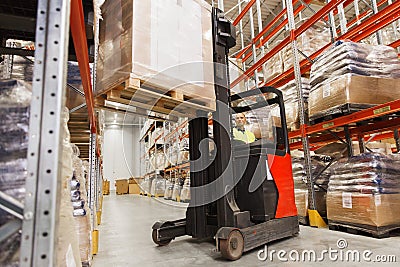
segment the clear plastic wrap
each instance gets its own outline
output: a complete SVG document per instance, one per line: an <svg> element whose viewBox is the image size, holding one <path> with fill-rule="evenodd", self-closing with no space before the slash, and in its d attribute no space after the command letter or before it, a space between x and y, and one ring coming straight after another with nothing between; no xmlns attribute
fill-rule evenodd
<svg viewBox="0 0 400 267"><path fill-rule="evenodd" d="M166 184L164 195L164 199L169 200L173 199L172 198L173 191L174 185L173 183L168 180L167 179Z"/></svg>
<svg viewBox="0 0 400 267"><path fill-rule="evenodd" d="M184 184L182 187L180 198L180 201L185 203L189 203L190 201L191 196L190 191L190 177L186 177Z"/></svg>
<svg viewBox="0 0 400 267"><path fill-rule="evenodd" d="M22 157L26 157L26 150L28 145L28 141L29 111L29 106L32 95L31 91L31 87L29 84L15 80L5 80L0 82L0 158L10 157L17 158Z"/></svg>
<svg viewBox="0 0 400 267"><path fill-rule="evenodd" d="M145 177L141 184L140 183L141 190L142 190L144 194L150 194L152 182L152 178L148 177Z"/></svg>
<svg viewBox="0 0 400 267"><path fill-rule="evenodd" d="M24 202L25 194L25 183L27 175L27 156L28 138L29 116L29 107L32 95L30 85L22 81L12 80L1 80L0 83L0 191L22 203ZM0 265L18 265L18 253L20 245L20 233L17 233L0 244ZM16 218L1 209L0 210L0 227L10 221Z"/></svg>
<svg viewBox="0 0 400 267"><path fill-rule="evenodd" d="M398 215L398 208L400 204L400 162L398 158L376 153L369 153L356 156L349 159L340 159L332 168L332 173L329 183L327 199L328 203L328 219L336 221L376 226L395 225L400 225L400 218Z"/></svg>
<svg viewBox="0 0 400 267"><path fill-rule="evenodd" d="M329 28L326 28L322 23L318 23L307 29L303 34L301 34L297 39L298 49L308 56L312 55L314 53L323 47L328 43L330 43L330 32ZM292 50L290 45L287 45L282 51L283 71L286 71L292 67L293 67L293 55ZM305 21L305 19L302 20Z"/></svg>
<svg viewBox="0 0 400 267"><path fill-rule="evenodd" d="M158 175L155 175L157 176L153 179L150 192L152 196L162 197L164 194L166 186L166 181L162 176Z"/></svg>
<svg viewBox="0 0 400 267"><path fill-rule="evenodd" d="M294 79L278 89L282 91L284 100L286 120L288 129L294 130L299 128L300 123L298 99L297 93L296 82ZM308 99L310 88L309 79L301 77L302 82L301 86L303 94L303 101L305 105L305 108L307 108ZM278 106L276 106L273 111L274 116L279 116L280 112Z"/></svg>
<svg viewBox="0 0 400 267"><path fill-rule="evenodd" d="M101 6L103 19L100 23L100 35L99 58L97 72L97 87L98 93L103 92L117 83L124 81L130 77L148 80L146 83L158 89L168 91L172 88L178 88L187 95L208 99L215 99L213 84L213 69L211 7L205 1L197 0L184 1L166 0L138 1L131 0L127 1L116 0L118 1L107 1Z"/></svg>
<svg viewBox="0 0 400 267"><path fill-rule="evenodd" d="M25 58L21 56L16 55L12 55L12 66L11 79L14 79L24 81L30 83L32 83L33 76L34 58L35 57L27 57Z"/></svg>
<svg viewBox="0 0 400 267"><path fill-rule="evenodd" d="M348 73L352 73L365 76L369 76L389 78L400 78L400 63L395 49L389 46L377 45L376 46L348 41L337 41L319 57L317 61L311 66L310 81L312 86L332 77Z"/></svg>
<svg viewBox="0 0 400 267"><path fill-rule="evenodd" d="M270 58L264 65L263 69L263 73L265 81L269 81L276 77L283 72L284 67L283 66L282 51L279 51L279 52Z"/></svg>
<svg viewBox="0 0 400 267"><path fill-rule="evenodd" d="M73 171L73 163L72 159L74 154L70 140L70 134L68 128L69 113L67 108L64 108L62 115L62 123L61 128L63 133L62 146L62 164L61 179L62 185L61 192L60 211L58 220L59 222L59 234L57 248L57 262L56 266L66 266L68 262L74 261L77 266L81 266L81 261L79 249L78 233L75 228L74 219L73 215L84 208L75 209L71 203L72 199L80 200L81 194L79 190L81 189L81 184L74 178Z"/></svg>
<svg viewBox="0 0 400 267"><path fill-rule="evenodd" d="M166 157L164 151L160 149L161 150L157 150L155 154L155 168L159 170L164 169L166 160Z"/></svg>
<svg viewBox="0 0 400 267"><path fill-rule="evenodd" d="M179 201L181 193L183 181L181 178L177 178L176 180L175 178L175 182L173 187L172 198L173 201Z"/></svg>

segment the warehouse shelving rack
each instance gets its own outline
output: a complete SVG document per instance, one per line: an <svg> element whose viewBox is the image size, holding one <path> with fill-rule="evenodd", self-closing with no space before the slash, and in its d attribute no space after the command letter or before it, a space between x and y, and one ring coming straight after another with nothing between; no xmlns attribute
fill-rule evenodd
<svg viewBox="0 0 400 267"><path fill-rule="evenodd" d="M27 32L33 37L35 31L34 73L29 131L28 162L26 185L26 196L24 204L17 203L1 192L1 202L2 206L13 212L20 220L17 224L7 225L1 228L2 239L6 237L11 233L16 231L22 226L22 232L20 256L20 266L55 266L56 244L61 181L62 143L62 134L61 121L65 94L66 74L66 65L68 53L69 29L70 25L74 43L76 55L79 63L91 128L90 182L89 197L93 218L94 205L99 207L99 203L101 188L100 153L96 145L96 126L91 83L86 35L83 14L82 1L76 0L69 1L55 0L40 0L38 1L17 1L16 4L36 8L37 4L36 18L11 17L19 21L15 25L5 24L10 30ZM26 51L1 47L1 54L15 54L32 55L32 51ZM0 14L3 18L8 14Z"/></svg>
<svg viewBox="0 0 400 267"><path fill-rule="evenodd" d="M399 34L397 30L400 16L400 2L388 0L371 0L367 6L366 1L350 0L329 0L318 10L312 10L310 4L316 1L306 0L283 0L265 21L269 22L262 28L260 0L251 0L242 8L243 1L238 0L238 15L233 20L233 25L239 25L241 48L232 55L243 61L244 73L230 83L232 88L240 82L253 79L256 85L262 85L279 87L294 79L296 80L299 103L300 130L289 133L289 138L293 139L292 149L302 148L304 152L308 187L310 224L314 226L324 226L325 224L316 211L315 204L315 195L313 179L311 172L310 144L316 146L337 141L342 141L348 145L349 154L352 154L351 139L359 140L361 152L365 151L365 142L395 137L398 150L400 144L398 130L400 126L400 120L395 116L400 110L400 100L395 101L325 122L310 126L306 122L300 77L310 71L312 63L332 44L328 43L312 54L307 56L298 49L297 38L316 23L321 21L330 27L332 41L347 39L353 41L358 42L374 34L378 44L382 44L382 36L381 29L392 25L396 40L388 45L396 48L400 46ZM267 61L287 46L291 46L293 57L293 66L268 82L260 79L259 72ZM243 31L244 17L249 14L250 32L250 40L246 46L244 42ZM313 14L308 19L297 27L295 22L304 10L311 10ZM258 16L258 34L254 36L255 29L252 16ZM350 7L352 11L351 17L344 11ZM257 4L257 11L253 14L252 7ZM282 37L282 41L273 41ZM364 9L360 11L362 5ZM305 57L302 61L300 57Z"/></svg>

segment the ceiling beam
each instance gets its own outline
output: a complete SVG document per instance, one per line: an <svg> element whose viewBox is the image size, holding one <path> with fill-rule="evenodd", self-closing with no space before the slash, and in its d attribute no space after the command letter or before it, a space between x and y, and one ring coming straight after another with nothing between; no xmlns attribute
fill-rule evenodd
<svg viewBox="0 0 400 267"><path fill-rule="evenodd" d="M28 17L11 15L2 13L0 15L0 29L19 31L25 32L34 33L36 28L36 18L32 18Z"/></svg>

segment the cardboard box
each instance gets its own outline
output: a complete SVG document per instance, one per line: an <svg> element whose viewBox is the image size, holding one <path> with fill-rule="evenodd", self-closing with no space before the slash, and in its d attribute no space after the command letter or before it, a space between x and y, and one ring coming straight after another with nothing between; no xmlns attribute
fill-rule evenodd
<svg viewBox="0 0 400 267"><path fill-rule="evenodd" d="M115 180L116 192L117 195L123 194L127 194L129 189L129 184L127 179L121 179L119 180Z"/></svg>
<svg viewBox="0 0 400 267"><path fill-rule="evenodd" d="M129 184L129 194L139 194L140 192L140 188L138 184L134 183L135 184Z"/></svg>
<svg viewBox="0 0 400 267"><path fill-rule="evenodd" d="M376 194L378 195L345 192L328 192L327 197L327 215L329 220L346 223L375 226L377 227L393 225L400 225L400 217L397 209L400 207L400 194Z"/></svg>
<svg viewBox="0 0 400 267"><path fill-rule="evenodd" d="M100 21L99 46L99 56L97 72L96 95L102 93L124 82L130 78L138 78L148 86L166 93L173 88L176 93L199 99L211 105L215 102L212 42L212 31L211 6L203 0L187 0L183 1L165 0L140 1L135 0L115 0L105 2L101 7L102 20Z"/></svg>
<svg viewBox="0 0 400 267"><path fill-rule="evenodd" d="M310 91L309 100L309 117L320 115L333 108L346 104L371 105L377 105L389 102L400 98L400 82L398 79L380 78L364 76L360 76L349 74L345 74L333 80L329 80L318 85Z"/></svg>
<svg viewBox="0 0 400 267"><path fill-rule="evenodd" d="M308 216L308 194L307 190L303 190L295 189L295 201L298 213L298 216L304 217Z"/></svg>

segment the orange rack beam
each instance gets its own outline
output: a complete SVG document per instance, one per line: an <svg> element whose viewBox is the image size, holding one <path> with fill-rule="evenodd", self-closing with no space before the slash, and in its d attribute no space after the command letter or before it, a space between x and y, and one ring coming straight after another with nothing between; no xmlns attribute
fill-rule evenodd
<svg viewBox="0 0 400 267"><path fill-rule="evenodd" d="M94 100L92 90L91 77L89 63L89 59L86 34L84 20L82 1L80 0L71 0L70 22L71 32L75 49L76 54L79 65L83 88L84 89L86 104L90 121L91 133L97 133L96 124L94 108Z"/></svg>

